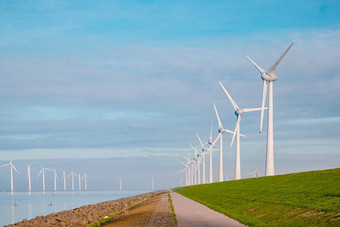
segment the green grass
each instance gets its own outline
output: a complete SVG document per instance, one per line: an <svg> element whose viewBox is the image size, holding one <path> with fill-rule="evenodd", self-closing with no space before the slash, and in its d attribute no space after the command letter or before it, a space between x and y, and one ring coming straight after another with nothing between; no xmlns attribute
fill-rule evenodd
<svg viewBox="0 0 340 227"><path fill-rule="evenodd" d="M307 172L275 176L240 180L178 188L173 190L179 193L243 223L249 226L340 226L340 168L328 170Z"/></svg>
<svg viewBox="0 0 340 227"><path fill-rule="evenodd" d="M174 208L171 197L169 191L168 193L168 200L170 203L171 212L173 212L171 214L173 218L174 222L174 225L177 226L177 220L176 215L174 209Z"/></svg>

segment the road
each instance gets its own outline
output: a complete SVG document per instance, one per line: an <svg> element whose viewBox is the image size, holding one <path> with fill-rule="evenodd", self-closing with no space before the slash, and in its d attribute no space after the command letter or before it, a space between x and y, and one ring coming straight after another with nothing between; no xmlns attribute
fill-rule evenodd
<svg viewBox="0 0 340 227"><path fill-rule="evenodd" d="M171 192L171 196L176 216L178 223L178 227L187 227L194 226L205 227L209 226L213 227L240 226L246 226L230 218L203 205L190 199L179 194L175 192Z"/></svg>

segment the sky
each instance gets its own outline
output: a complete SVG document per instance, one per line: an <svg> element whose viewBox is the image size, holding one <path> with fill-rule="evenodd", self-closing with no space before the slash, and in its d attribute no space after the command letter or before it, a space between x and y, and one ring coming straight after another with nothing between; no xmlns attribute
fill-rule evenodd
<svg viewBox="0 0 340 227"><path fill-rule="evenodd" d="M0 166L11 159L21 174L14 176L16 190L27 190L26 168L22 163L32 163L32 175L38 175L41 166L85 173L92 177L87 184L90 190L115 190L119 188L118 177L122 177L124 189L151 189L151 176L156 178L155 187L159 189L179 186L180 179L184 179L181 162L185 161L183 157L193 153L188 143L197 144L196 131L207 141L213 120L213 137L218 135L213 103L217 106L224 128L231 129L235 128L236 119L233 108L217 82L221 81L239 106L243 108L259 107L261 103L262 81L258 72L244 55L249 55L263 68L268 69L293 41L293 46L276 70L279 79L274 82L274 146L275 168L279 174L340 167L340 8L339 1L99 1L10 1L0 0L0 7ZM240 132L248 136L241 139L241 166L243 178L253 177L249 173L259 167L259 175L264 176L266 135L259 135L260 113L255 112L243 115ZM230 180L234 178L235 158L235 147L230 147L231 136L225 135L224 140L224 171ZM10 190L9 167L2 167L0 171L0 191ZM213 154L214 179L217 180L218 156L217 152ZM34 177L32 190L41 190L41 179ZM49 183L46 190L52 190L53 186ZM51 172L47 179L52 182Z"/></svg>

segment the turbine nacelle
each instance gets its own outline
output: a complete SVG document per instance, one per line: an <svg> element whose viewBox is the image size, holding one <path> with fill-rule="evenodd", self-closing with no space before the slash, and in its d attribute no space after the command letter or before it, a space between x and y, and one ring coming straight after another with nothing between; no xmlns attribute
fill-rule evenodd
<svg viewBox="0 0 340 227"><path fill-rule="evenodd" d="M244 110L242 109L238 109L235 111L235 115L238 116L243 114L244 112Z"/></svg>
<svg viewBox="0 0 340 227"><path fill-rule="evenodd" d="M208 142L209 145L212 145L213 142L212 139L209 139Z"/></svg>
<svg viewBox="0 0 340 227"><path fill-rule="evenodd" d="M261 78L264 80L269 82L270 81L274 81L278 79L278 76L273 72L268 74L267 72L263 72L261 75Z"/></svg>

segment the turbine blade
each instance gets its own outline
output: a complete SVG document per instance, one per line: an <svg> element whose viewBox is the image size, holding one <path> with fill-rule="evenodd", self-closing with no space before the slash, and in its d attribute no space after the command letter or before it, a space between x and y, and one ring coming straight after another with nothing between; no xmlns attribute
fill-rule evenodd
<svg viewBox="0 0 340 227"><path fill-rule="evenodd" d="M195 147L190 143L189 144L191 147L195 152L196 153Z"/></svg>
<svg viewBox="0 0 340 227"><path fill-rule="evenodd" d="M222 133L219 133L219 134L216 138L214 142L212 144L211 148L214 147L219 138L221 137Z"/></svg>
<svg viewBox="0 0 340 227"><path fill-rule="evenodd" d="M39 177L43 170L42 168L37 176L37 179Z"/></svg>
<svg viewBox="0 0 340 227"><path fill-rule="evenodd" d="M238 115L237 121L234 132L232 140L230 146L232 146L234 141L237 130L241 119L241 115Z"/></svg>
<svg viewBox="0 0 340 227"><path fill-rule="evenodd" d="M222 124L219 117L217 109L215 105L216 104L213 104L217 118L219 127L220 129L223 128Z"/></svg>
<svg viewBox="0 0 340 227"><path fill-rule="evenodd" d="M204 145L199 136L197 132L196 133L197 137L199 141L202 148L203 150L204 146Z"/></svg>
<svg viewBox="0 0 340 227"><path fill-rule="evenodd" d="M11 162L11 166L20 176L20 174L13 164Z"/></svg>
<svg viewBox="0 0 340 227"><path fill-rule="evenodd" d="M262 99L261 114L260 129L260 134L262 134L263 130L262 132L263 125L264 109L266 97L267 89L267 83L264 79L263 82L263 90Z"/></svg>
<svg viewBox="0 0 340 227"><path fill-rule="evenodd" d="M286 50L273 65L268 71L267 73L269 74L275 71L277 67L281 61L290 49L294 43L292 42Z"/></svg>
<svg viewBox="0 0 340 227"><path fill-rule="evenodd" d="M0 167L2 167L10 165L10 163L6 163L8 164L1 165Z"/></svg>
<svg viewBox="0 0 340 227"><path fill-rule="evenodd" d="M262 110L262 106L261 108L246 108L242 110L245 112L249 112L258 111ZM264 109L269 109L266 107L264 107Z"/></svg>
<svg viewBox="0 0 340 227"><path fill-rule="evenodd" d="M264 70L253 61L249 56L245 55L253 64L258 70L261 74L266 72L264 71L266 70Z"/></svg>
<svg viewBox="0 0 340 227"><path fill-rule="evenodd" d="M224 129L224 132L227 132L231 134L235 134L233 133L235 132L227 129Z"/></svg>
<svg viewBox="0 0 340 227"><path fill-rule="evenodd" d="M238 109L240 109L236 103L232 98L225 88L224 87L222 83L220 82L219 82L222 88L228 97L231 103L232 104L235 111Z"/></svg>

